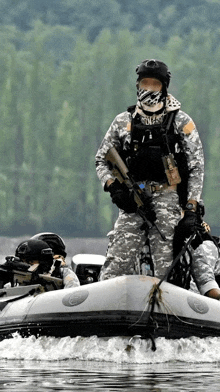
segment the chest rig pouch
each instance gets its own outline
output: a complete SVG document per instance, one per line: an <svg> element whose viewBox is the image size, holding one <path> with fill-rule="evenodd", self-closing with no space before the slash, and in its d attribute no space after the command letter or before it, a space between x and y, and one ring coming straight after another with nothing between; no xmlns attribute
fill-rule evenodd
<svg viewBox="0 0 220 392"><path fill-rule="evenodd" d="M174 132L174 121L177 111L171 112L166 115L162 124L146 125L142 123L139 114L132 120L131 129L131 141L129 145L125 147L122 155L125 160L129 170L135 181L152 181L172 185L176 184L178 189L180 190L179 195L181 204L184 204L186 199L188 172L186 158L181 144L180 135ZM132 113L134 107L127 109Z"/></svg>

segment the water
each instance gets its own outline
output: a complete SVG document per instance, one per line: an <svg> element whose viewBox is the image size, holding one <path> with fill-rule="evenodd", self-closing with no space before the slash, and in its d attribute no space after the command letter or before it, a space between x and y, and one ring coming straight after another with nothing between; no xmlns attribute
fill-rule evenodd
<svg viewBox="0 0 220 392"><path fill-rule="evenodd" d="M121 391L130 392L180 392L184 391L197 392L220 392L220 338L210 338L202 339L198 338L182 339L171 341L161 338L156 339L156 352L151 351L151 341L142 340L137 337L131 340L119 337L107 339L98 338L94 336L87 338L78 337L74 338L51 338L41 337L37 339L32 336L28 338L22 338L16 333L13 338L0 341L0 391L13 392L54 392L79 391L89 392L94 391L117 392ZM4 261L4 254L13 254L16 247L24 238L15 239L8 239L0 237L1 260ZM76 244L71 240L67 243L69 256L73 255ZM84 239L77 252L85 251L86 244ZM99 253L94 246L95 251L90 253Z"/></svg>
<svg viewBox="0 0 220 392"><path fill-rule="evenodd" d="M170 340L163 338L156 339L156 351L152 352L150 340L142 340L138 337L131 339L124 337L118 337L106 339L94 337L86 338L79 337L73 338L52 338L44 337L36 338L32 336L28 338L22 338L15 333L13 338L0 341L0 391L34 392L61 391L122 391L145 391L158 392L189 391L193 392L214 391L220 391L220 338L208 338L202 339L193 337L188 339Z"/></svg>

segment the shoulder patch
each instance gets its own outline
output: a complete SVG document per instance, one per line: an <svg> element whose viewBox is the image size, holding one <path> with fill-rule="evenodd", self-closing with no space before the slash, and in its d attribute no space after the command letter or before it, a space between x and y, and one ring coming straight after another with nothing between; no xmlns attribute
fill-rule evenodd
<svg viewBox="0 0 220 392"><path fill-rule="evenodd" d="M183 132L186 134L191 134L191 132L195 129L195 125L193 121L191 119L183 128Z"/></svg>
<svg viewBox="0 0 220 392"><path fill-rule="evenodd" d="M131 122L127 123L127 131L130 132L131 130Z"/></svg>

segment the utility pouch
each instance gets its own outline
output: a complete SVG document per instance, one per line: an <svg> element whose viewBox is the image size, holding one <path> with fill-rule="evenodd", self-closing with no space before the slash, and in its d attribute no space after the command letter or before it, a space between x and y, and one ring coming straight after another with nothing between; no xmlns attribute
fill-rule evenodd
<svg viewBox="0 0 220 392"><path fill-rule="evenodd" d="M165 171L169 185L176 185L180 183L181 182L181 178L179 174L178 168L174 159L174 157L172 153L170 153L167 155L162 157L162 159Z"/></svg>

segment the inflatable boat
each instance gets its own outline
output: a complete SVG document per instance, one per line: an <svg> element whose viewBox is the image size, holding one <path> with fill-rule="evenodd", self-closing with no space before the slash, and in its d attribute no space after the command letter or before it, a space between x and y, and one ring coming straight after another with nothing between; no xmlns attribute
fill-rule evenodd
<svg viewBox="0 0 220 392"><path fill-rule="evenodd" d="M193 336L203 337L210 336L220 336L220 301L205 297L173 285L164 281L158 288L159 279L152 277L139 275L123 276L100 282L96 281L98 272L104 260L102 256L77 255L71 263L81 281L81 286L74 288L55 290L41 293L40 285L21 286L0 289L0 338L12 337L13 333L18 332L25 337L30 335L62 337L67 336L74 337L79 335L86 337L94 335L101 337L124 336L132 337L136 335L145 338L155 338L161 336L172 339Z"/></svg>

